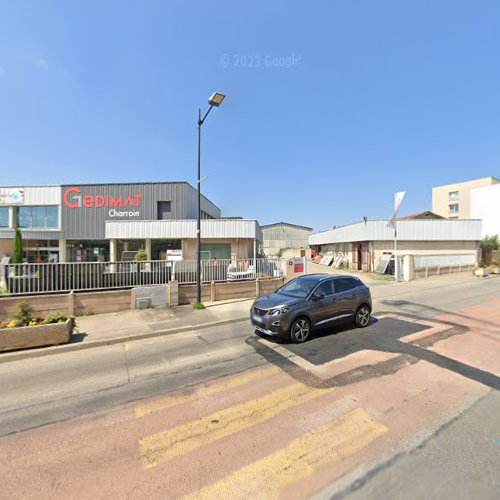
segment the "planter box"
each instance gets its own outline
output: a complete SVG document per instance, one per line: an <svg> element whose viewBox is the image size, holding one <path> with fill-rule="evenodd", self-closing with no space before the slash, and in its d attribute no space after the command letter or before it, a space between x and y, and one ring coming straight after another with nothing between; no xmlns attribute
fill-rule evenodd
<svg viewBox="0 0 500 500"><path fill-rule="evenodd" d="M62 344L69 342L73 331L74 321L70 319L63 323L55 323L51 324L0 329L0 352L26 348L46 346Z"/></svg>
<svg viewBox="0 0 500 500"><path fill-rule="evenodd" d="M479 268L475 269L475 275L478 277L485 277L489 275L489 269L487 268Z"/></svg>

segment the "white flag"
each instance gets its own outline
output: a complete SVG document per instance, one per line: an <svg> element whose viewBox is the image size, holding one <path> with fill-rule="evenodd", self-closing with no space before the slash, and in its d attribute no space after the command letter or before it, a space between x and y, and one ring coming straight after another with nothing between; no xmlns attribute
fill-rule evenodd
<svg viewBox="0 0 500 500"><path fill-rule="evenodd" d="M402 201L406 193L407 192L397 192L396 194L395 192L394 212L392 216L387 225L388 227L392 227L395 228L395 224L398 212Z"/></svg>

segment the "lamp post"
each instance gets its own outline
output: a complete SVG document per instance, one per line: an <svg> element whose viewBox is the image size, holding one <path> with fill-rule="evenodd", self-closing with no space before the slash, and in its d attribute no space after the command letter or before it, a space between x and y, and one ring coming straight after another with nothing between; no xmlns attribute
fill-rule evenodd
<svg viewBox="0 0 500 500"><path fill-rule="evenodd" d="M199 108L198 121L198 161L197 184L198 191L197 216L197 286L196 299L199 304L201 301L201 127L213 107L219 107L226 95L215 91L208 99L209 107L204 116L202 118L201 108Z"/></svg>

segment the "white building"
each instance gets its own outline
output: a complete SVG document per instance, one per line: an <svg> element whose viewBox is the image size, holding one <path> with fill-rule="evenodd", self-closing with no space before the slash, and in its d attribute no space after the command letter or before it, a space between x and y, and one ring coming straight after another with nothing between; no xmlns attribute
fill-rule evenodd
<svg viewBox="0 0 500 500"><path fill-rule="evenodd" d="M421 220L397 220L398 242L398 255L408 254L413 255L443 256L447 255L458 256L455 260L467 263L473 263L477 261L481 231L481 220L476 220L423 219ZM392 256L394 248L394 230L388 226L388 220L368 220L309 235L309 244L321 254L332 253L341 253L348 261L352 269L367 271L374 271L377 267L382 256Z"/></svg>
<svg viewBox="0 0 500 500"><path fill-rule="evenodd" d="M471 217L475 219L480 219L483 221L482 228L482 236L489 235L500 235L500 183L476 188L471 190Z"/></svg>

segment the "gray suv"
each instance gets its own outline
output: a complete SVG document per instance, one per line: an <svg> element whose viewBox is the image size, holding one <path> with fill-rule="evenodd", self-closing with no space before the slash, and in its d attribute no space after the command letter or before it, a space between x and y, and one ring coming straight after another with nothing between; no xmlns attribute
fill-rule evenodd
<svg viewBox="0 0 500 500"><path fill-rule="evenodd" d="M274 292L258 297L251 308L251 321L258 332L275 337L288 339L296 343L302 343L308 339L313 328L331 325L333 321L343 318L352 317L358 327L365 327L369 324L372 307L371 295L368 287L358 277L345 275L312 274L301 276L290 281Z"/></svg>

